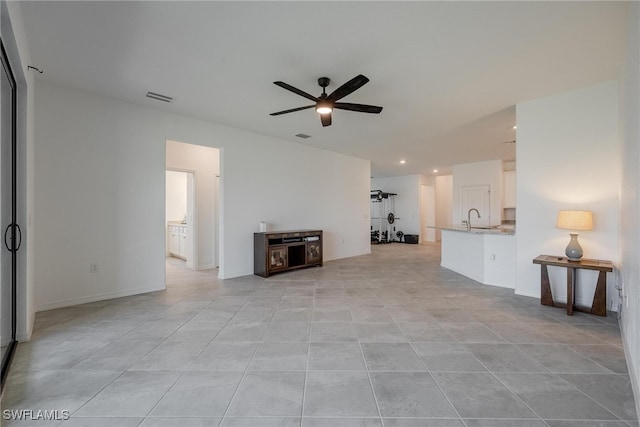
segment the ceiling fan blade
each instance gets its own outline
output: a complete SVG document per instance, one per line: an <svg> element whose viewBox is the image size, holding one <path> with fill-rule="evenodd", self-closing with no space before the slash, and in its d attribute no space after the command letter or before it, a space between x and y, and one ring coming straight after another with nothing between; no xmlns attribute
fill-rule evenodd
<svg viewBox="0 0 640 427"><path fill-rule="evenodd" d="M321 121L323 127L330 126L332 122L331 112L326 114L322 114L320 115Z"/></svg>
<svg viewBox="0 0 640 427"><path fill-rule="evenodd" d="M318 98L305 92L290 85L281 81L275 81L274 84L292 92L304 97L313 101L318 101Z"/></svg>
<svg viewBox="0 0 640 427"><path fill-rule="evenodd" d="M289 113L307 109L315 107L315 105L309 105L311 106L307 106L290 109L277 112L273 113L270 113L271 116L275 116Z"/></svg>
<svg viewBox="0 0 640 427"><path fill-rule="evenodd" d="M370 80L365 76L360 74L344 84L328 95L327 99L331 101L336 101L350 94L358 89L368 82Z"/></svg>
<svg viewBox="0 0 640 427"><path fill-rule="evenodd" d="M366 113L378 114L382 111L383 107L368 105L362 104L346 103L342 103L338 102L334 104L334 108L338 109L354 111Z"/></svg>

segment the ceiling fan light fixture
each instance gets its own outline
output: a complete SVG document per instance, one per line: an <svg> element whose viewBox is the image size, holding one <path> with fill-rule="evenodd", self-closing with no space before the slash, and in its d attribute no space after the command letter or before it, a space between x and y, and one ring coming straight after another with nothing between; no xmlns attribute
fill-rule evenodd
<svg viewBox="0 0 640 427"><path fill-rule="evenodd" d="M316 112L320 114L328 114L332 112L333 108L330 102L324 101L319 101L316 106Z"/></svg>

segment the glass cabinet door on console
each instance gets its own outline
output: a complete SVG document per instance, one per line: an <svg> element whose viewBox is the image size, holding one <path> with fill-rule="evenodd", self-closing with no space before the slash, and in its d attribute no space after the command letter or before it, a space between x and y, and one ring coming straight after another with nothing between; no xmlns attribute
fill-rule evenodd
<svg viewBox="0 0 640 427"><path fill-rule="evenodd" d="M306 262L309 263L320 262L322 259L321 245L320 242L307 242L307 258Z"/></svg>
<svg viewBox="0 0 640 427"><path fill-rule="evenodd" d="M288 265L287 260L287 246L276 246L272 247L269 247L269 256L270 270L274 270L283 269L287 268Z"/></svg>

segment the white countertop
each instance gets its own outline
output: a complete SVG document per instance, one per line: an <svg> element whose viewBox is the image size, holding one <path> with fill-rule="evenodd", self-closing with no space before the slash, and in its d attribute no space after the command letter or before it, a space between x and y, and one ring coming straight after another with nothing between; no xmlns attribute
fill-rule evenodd
<svg viewBox="0 0 640 427"><path fill-rule="evenodd" d="M480 227L474 227L472 226L470 230L467 230L466 226L458 225L450 225L446 226L427 226L427 228L468 233L475 234L482 234L505 235L515 235L515 229L512 225L506 226Z"/></svg>

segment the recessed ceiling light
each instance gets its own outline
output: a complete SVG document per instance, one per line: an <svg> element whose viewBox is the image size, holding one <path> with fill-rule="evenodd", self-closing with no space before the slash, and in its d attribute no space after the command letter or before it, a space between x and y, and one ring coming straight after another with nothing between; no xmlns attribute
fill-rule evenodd
<svg viewBox="0 0 640 427"><path fill-rule="evenodd" d="M514 124L513 129L517 129L517 126L515 125Z"/></svg>
<svg viewBox="0 0 640 427"><path fill-rule="evenodd" d="M433 172L434 173L438 173L438 169L434 169Z"/></svg>
<svg viewBox="0 0 640 427"><path fill-rule="evenodd" d="M405 164L406 162L406 160L400 160L400 164Z"/></svg>

